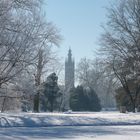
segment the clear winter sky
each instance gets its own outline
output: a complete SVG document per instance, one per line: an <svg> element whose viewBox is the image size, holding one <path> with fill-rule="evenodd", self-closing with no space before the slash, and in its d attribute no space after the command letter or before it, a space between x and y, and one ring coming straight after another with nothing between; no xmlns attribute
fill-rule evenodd
<svg viewBox="0 0 140 140"><path fill-rule="evenodd" d="M105 8L109 5L110 0L45 0L46 4L45 8L47 21L52 21L61 31L61 33L64 39L61 44L59 50L59 55L64 58L66 57L69 47L71 47L75 61L78 62L81 58L85 57L90 58L94 58L95 55L94 52L99 46L99 41L100 35L103 30L101 26L102 23L105 23L106 19L106 15L107 13Z"/></svg>

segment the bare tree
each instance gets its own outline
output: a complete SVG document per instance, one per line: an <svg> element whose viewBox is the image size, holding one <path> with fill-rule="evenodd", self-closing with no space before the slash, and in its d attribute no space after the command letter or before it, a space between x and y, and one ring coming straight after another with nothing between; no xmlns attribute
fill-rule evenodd
<svg viewBox="0 0 140 140"><path fill-rule="evenodd" d="M39 3L41 2L30 0L32 1L16 0L1 0L0 3L0 33L1 31L0 38L0 91L2 91L3 87L4 87L9 90L1 93L0 98L4 98L2 110L4 110L4 106L5 102L9 102L12 98L16 100L17 97L19 99L16 94L10 94L15 92L15 89L14 91L10 88L9 87L13 82L14 84L15 77L28 68L32 63L32 62L36 57L34 54L34 50L37 45L38 44L37 39L39 40L38 30L39 30L41 26L41 22L37 19L39 19L39 15L35 13L40 10ZM4 95L2 94L5 93Z"/></svg>
<svg viewBox="0 0 140 140"><path fill-rule="evenodd" d="M140 71L140 1L138 0L122 0L124 1L118 0L109 10L108 21L105 27L104 26L105 32L101 37L103 47L101 48L104 61L107 65L110 69L111 68L116 77L120 82L125 91L130 98L131 102L133 106L133 112L135 112L136 102L137 97L140 91L140 85L139 81ZM136 85L134 93L132 94L129 85L129 80L133 80Z"/></svg>
<svg viewBox="0 0 140 140"><path fill-rule="evenodd" d="M36 73L34 74L35 76L35 83L37 91L37 94L35 95L34 102L34 110L35 112L39 112L39 106L40 90L39 88L41 87L42 79L41 79L45 72L46 73L49 69L49 64L53 62L51 61L55 61L56 57L56 56L51 50L52 47L55 46L59 46L61 40L61 36L59 31L52 23L49 23L45 24L44 28L43 29L42 27L43 31L41 35L43 40L41 42L40 46L38 46L37 51L37 58L35 64L35 69Z"/></svg>
<svg viewBox="0 0 140 140"><path fill-rule="evenodd" d="M0 22L1 20L0 29L1 33L0 38L0 86L10 80L18 74L29 65L30 65L32 60L34 59L33 55L33 51L37 44L37 41L35 41L38 36L38 34L37 33L40 27L40 22L36 21L38 20L38 16L34 16L30 14L30 12L22 10L22 9L16 7L14 1L10 1L6 0L7 1L2 0L0 3L2 6L0 10ZM37 14L33 13L31 13L35 15Z"/></svg>
<svg viewBox="0 0 140 140"><path fill-rule="evenodd" d="M86 87L89 87L95 90L95 91L99 97L101 101L102 107L106 108L109 107L113 107L115 106L115 102L114 91L115 93L114 84L114 80L113 82L114 77L113 77L106 72L103 65L102 64L99 59L93 60L89 60L91 59L82 58L77 67L77 76L79 83Z"/></svg>
<svg viewBox="0 0 140 140"><path fill-rule="evenodd" d="M34 74L35 76L36 81L35 81L37 88L38 88L41 82L41 77L44 69L46 65L50 60L54 59L54 56L52 56L51 47L55 45L58 46L60 42L61 38L58 30L52 23L48 22L45 21L41 11L41 4L42 0L1 0L0 3L0 33L1 31L0 38L0 88L3 84L7 84L10 82L14 83L14 78L25 71L31 71L35 68Z"/></svg>

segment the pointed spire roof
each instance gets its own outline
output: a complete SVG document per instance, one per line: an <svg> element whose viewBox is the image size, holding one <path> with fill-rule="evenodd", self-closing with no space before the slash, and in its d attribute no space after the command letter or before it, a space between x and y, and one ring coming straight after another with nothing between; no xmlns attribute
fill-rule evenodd
<svg viewBox="0 0 140 140"><path fill-rule="evenodd" d="M72 59L72 53L71 48L69 48L68 55L68 61L71 61Z"/></svg>

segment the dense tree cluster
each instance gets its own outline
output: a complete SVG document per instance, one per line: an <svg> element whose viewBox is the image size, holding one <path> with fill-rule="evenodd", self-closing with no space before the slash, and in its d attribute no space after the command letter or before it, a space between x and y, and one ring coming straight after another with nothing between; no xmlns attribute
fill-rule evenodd
<svg viewBox="0 0 140 140"><path fill-rule="evenodd" d="M99 99L97 95L94 90L88 87L89 88L84 88L81 86L77 86L77 87L71 90L70 101L70 108L74 111L100 111L101 109L101 107Z"/></svg>
<svg viewBox="0 0 140 140"><path fill-rule="evenodd" d="M55 73L51 73L53 74L50 74L47 78L46 82L43 85L43 92L41 100L42 102L42 110L45 111L49 111L53 112L55 110L59 110L60 108L61 99L62 93L60 91L60 87L59 89L58 84L57 82L58 78Z"/></svg>
<svg viewBox="0 0 140 140"><path fill-rule="evenodd" d="M129 111L133 111L133 105L130 99L130 98L122 87L119 87L116 91L117 94L116 95L117 106L120 110L121 107L125 108L125 110L131 112ZM134 99L135 97L135 87L136 89L135 84L132 79L131 81L130 79L129 83L129 87L131 91L131 93L133 96ZM140 111L140 94L138 94L138 95L135 102L137 109L136 107L137 111Z"/></svg>
<svg viewBox="0 0 140 140"><path fill-rule="evenodd" d="M115 90L114 86L115 87L113 79L114 77L111 75L110 75L109 71L106 71L103 64L101 63L99 59L94 60L85 58L82 58L78 64L77 66L76 73L77 78L80 84L84 87L92 87L96 93L97 93L99 98L101 102L102 107L105 108L111 108L115 107Z"/></svg>

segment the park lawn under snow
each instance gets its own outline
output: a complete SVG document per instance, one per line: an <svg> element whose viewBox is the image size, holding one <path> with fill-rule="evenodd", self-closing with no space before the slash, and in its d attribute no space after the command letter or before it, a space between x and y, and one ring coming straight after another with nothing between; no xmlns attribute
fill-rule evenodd
<svg viewBox="0 0 140 140"><path fill-rule="evenodd" d="M117 112L72 112L70 113L1 113L0 116L0 127L40 127L59 126L100 126L105 125L103 126L110 125L140 125L140 113L127 113L125 114Z"/></svg>
<svg viewBox="0 0 140 140"><path fill-rule="evenodd" d="M1 113L0 116L0 140L47 140L45 139L54 140L121 140L119 139L126 140L139 140L140 138L140 113L128 113L124 114L117 112L73 112L69 114L65 113L15 113Z"/></svg>
<svg viewBox="0 0 140 140"><path fill-rule="evenodd" d="M0 128L0 140L139 140L140 138L140 129L139 125L130 125L124 126L120 125L122 126L76 126L78 127L72 126L66 126L48 127L16 127Z"/></svg>

